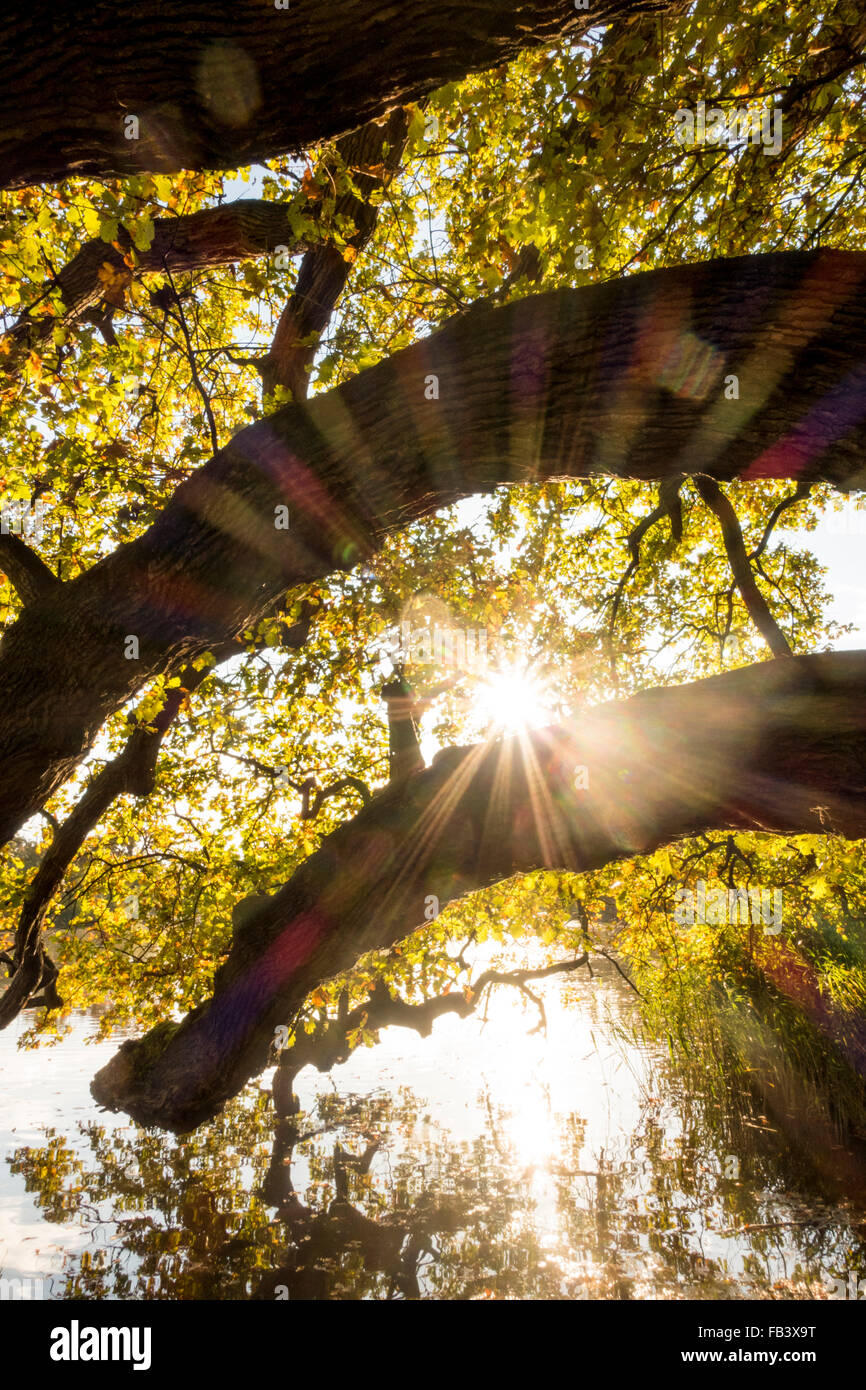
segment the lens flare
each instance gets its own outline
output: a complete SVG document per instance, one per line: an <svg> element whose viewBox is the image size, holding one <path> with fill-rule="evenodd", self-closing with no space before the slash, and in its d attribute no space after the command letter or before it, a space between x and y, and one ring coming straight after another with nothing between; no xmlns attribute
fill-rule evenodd
<svg viewBox="0 0 866 1390"><path fill-rule="evenodd" d="M523 730L542 726L550 722L551 713L544 685L529 672L515 668L507 668L493 673L478 687L473 702L479 716L498 731L515 734Z"/></svg>

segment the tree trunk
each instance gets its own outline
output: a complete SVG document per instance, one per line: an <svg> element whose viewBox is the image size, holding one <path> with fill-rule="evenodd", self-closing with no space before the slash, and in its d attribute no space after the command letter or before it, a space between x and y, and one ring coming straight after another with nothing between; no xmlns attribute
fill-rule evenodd
<svg viewBox="0 0 866 1390"><path fill-rule="evenodd" d="M266 1064L275 1027L288 1019L313 986L353 965L360 955L392 944L423 925L430 895L441 905L513 874L549 867L585 872L624 857L646 854L681 837L711 830L765 830L784 834L834 832L851 838L866 835L866 651L778 659L683 686L654 690L595 709L581 719L519 739L443 751L428 769L391 784L337 831L246 921L215 981L214 997L178 1025L162 1024L138 1042L126 1042L92 1084L96 1101L148 1123L183 1131L208 1119Z"/></svg>
<svg viewBox="0 0 866 1390"><path fill-rule="evenodd" d="M866 253L824 251L739 258L654 272L579 290L564 290L461 314L436 333L323 395L286 407L243 431L179 489L151 529L80 576L30 603L0 645L0 844L69 777L106 718L167 666L239 636L282 591L362 561L391 533L465 496L504 484L603 474L650 480L698 471L715 477L824 479L844 489L860 488L866 476ZM277 529L278 507L290 509L290 530ZM738 398L727 399L724 377L737 377ZM130 660L127 636L137 637L139 656Z"/></svg>
<svg viewBox="0 0 866 1390"><path fill-rule="evenodd" d="M576 10L571 0L473 0L470 5L443 0L403 0L399 6L360 0L294 0L280 7L272 0L143 0L128 7L106 0L58 5L52 0L14 0L5 8L0 53L0 188L86 176L107 176L187 169L231 169L278 156L344 133L471 72L502 65L523 50L639 12L666 10L666 0L594 0L588 11Z"/></svg>

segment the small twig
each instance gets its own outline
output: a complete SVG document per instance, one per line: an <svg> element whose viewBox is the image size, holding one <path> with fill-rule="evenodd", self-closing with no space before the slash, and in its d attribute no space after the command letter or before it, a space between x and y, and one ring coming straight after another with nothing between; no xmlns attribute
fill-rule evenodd
<svg viewBox="0 0 866 1390"><path fill-rule="evenodd" d="M644 1000L645 997L642 993L621 967L615 957L602 948L596 947L597 954L600 955L613 965L622 978L640 999Z"/></svg>
<svg viewBox="0 0 866 1390"><path fill-rule="evenodd" d="M619 610L625 589L640 561L640 545L647 532L665 516L671 516L675 537L678 529L677 512L681 480L674 479L660 489L658 505L631 531L626 541L631 557L630 562L618 584L614 596L607 634L608 655L612 678L617 683L616 657L613 648L613 637ZM679 533L681 536L681 514L679 520Z"/></svg>
<svg viewBox="0 0 866 1390"><path fill-rule="evenodd" d="M180 298L177 292L168 264L167 257L164 261L165 272L174 297L174 301L177 308L181 328L185 340L190 368L193 381L202 399L209 427L213 454L219 453L218 435L210 398L200 378L196 367L194 351L188 327Z"/></svg>
<svg viewBox="0 0 866 1390"><path fill-rule="evenodd" d="M768 543L778 520L785 511L803 499L810 493L812 484L801 480L793 494L779 502L771 514L760 542L748 557L751 562L760 558Z"/></svg>

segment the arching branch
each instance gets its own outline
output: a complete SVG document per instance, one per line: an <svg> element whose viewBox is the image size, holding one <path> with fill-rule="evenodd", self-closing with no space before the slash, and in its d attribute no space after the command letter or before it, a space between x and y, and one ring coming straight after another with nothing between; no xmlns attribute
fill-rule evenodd
<svg viewBox="0 0 866 1390"><path fill-rule="evenodd" d="M767 522L759 544L749 555L749 562L754 561L760 558L767 546L777 524L784 513L809 495L812 489L812 483L800 481L792 495L781 500L773 509Z"/></svg>
<svg viewBox="0 0 866 1390"><path fill-rule="evenodd" d="M702 830L760 830L784 833L866 834L866 802L861 772L866 754L866 652L836 652L745 667L692 684L654 690L594 710L569 724L517 739L443 751L428 769L385 787L353 820L339 827L276 894L260 903L215 979L214 997L178 1025L167 1024L138 1043L127 1042L94 1081L93 1092L99 1103L126 1110L141 1121L185 1130L199 1124L267 1064L275 1027L294 1014L312 987L351 968L362 954L392 945L422 925L430 894L442 904L516 873L556 867L578 873L652 850ZM588 777L575 789L575 767L588 770Z"/></svg>
<svg viewBox="0 0 866 1390"><path fill-rule="evenodd" d="M309 372L321 334L325 330L348 279L353 260L371 238L378 219L378 208L371 200L371 194L386 187L398 169L406 143L410 118L406 108L396 107L385 122L370 124L337 142L337 160L331 175L340 178L343 167L349 171L358 193L349 190L335 198L328 219L341 226L345 218L356 227L344 250L327 240L308 250L302 261L294 290L281 315L270 348L258 364L265 395L272 393L277 386L289 387L296 402L307 396Z"/></svg>
<svg viewBox="0 0 866 1390"><path fill-rule="evenodd" d="M0 353L0 372L14 373L26 355L51 339L55 327L72 328L79 320L102 323L105 318L99 307L105 300L106 274L118 293L141 275L199 271L269 254L282 245L293 255L301 255L311 244L292 230L299 213L288 204L248 199L225 204L180 217L155 219L153 240L147 251L135 250L129 233L121 227L117 239L120 249L98 238L86 243L67 265L45 285L44 291L3 337L4 351ZM45 301L57 290L63 303L59 313L39 312ZM301 211L306 216L312 210L307 204Z"/></svg>
<svg viewBox="0 0 866 1390"><path fill-rule="evenodd" d="M187 0L141 0L126 13L111 0L95 0L58 9L53 0L10 0L4 12L0 52L0 188L92 175L101 177L185 169L234 169L296 151L352 130L469 73L503 65L523 51L640 12L665 10L667 0L595 0L587 11L566 0L480 0L470 9L451 0L427 0L400 10L379 0L334 0L327 6L295 2L284 9L260 0L211 0L207 6L191 6Z"/></svg>
<svg viewBox="0 0 866 1390"><path fill-rule="evenodd" d="M429 1037L436 1019L450 1013L465 1019L476 1010L486 990L498 985L516 988L525 993L539 1010L540 1026L546 1027L546 1015L542 1000L528 989L528 982L574 971L588 964L589 956L585 954L540 968L509 971L487 970L464 989L450 991L415 1004L406 1003L380 982L370 986L368 999L352 1010L342 1008L337 1016L311 1033L296 1030L292 1043L280 1053L278 1069L273 1082L273 1097L278 1116L296 1114L300 1104L294 1091L295 1077L310 1064L323 1073L347 1060L355 1048L350 1038L361 1030L374 1033L383 1027L396 1026L411 1029L423 1037Z"/></svg>
<svg viewBox="0 0 866 1390"><path fill-rule="evenodd" d="M60 1007L62 1002L55 987L59 972L45 950L42 932L46 911L85 840L117 797L124 794L146 797L155 789L157 760L163 740L190 696L203 684L215 666L246 651L243 643L226 643L214 653L214 667L188 668L179 671L179 685L168 689L162 708L146 722L132 715L133 729L123 749L96 774L62 825L51 817L55 832L29 887L18 918L13 956L2 955L9 969L9 984L0 998L0 1029L5 1028L25 1008L38 1006ZM300 621L285 632L284 644L298 650L307 639L312 606L306 605Z"/></svg>
<svg viewBox="0 0 866 1390"><path fill-rule="evenodd" d="M465 496L505 484L601 474L658 481L698 471L721 480L790 476L858 489L866 479L866 416L859 410L866 357L866 255L852 252L784 253L677 267L459 315L436 333L312 400L287 406L233 437L215 458L182 484L149 531L29 607L4 635L0 656L0 756L6 774L0 787L0 841L7 839L69 775L108 716L182 652L209 650L254 625L275 595L373 555L385 536ZM671 395L658 369L684 332L710 342L740 378L741 401ZM125 659L124 634L140 636L140 661ZM611 416L612 393L627 386L628 405ZM291 529L275 528L275 511L289 505ZM438 397L425 390L432 377L438 384Z"/></svg>
<svg viewBox="0 0 866 1390"><path fill-rule="evenodd" d="M734 579L748 613L775 657L792 655L791 648L758 587L745 546L738 518L731 502L712 478L698 476L694 480L698 493L720 522L725 549Z"/></svg>

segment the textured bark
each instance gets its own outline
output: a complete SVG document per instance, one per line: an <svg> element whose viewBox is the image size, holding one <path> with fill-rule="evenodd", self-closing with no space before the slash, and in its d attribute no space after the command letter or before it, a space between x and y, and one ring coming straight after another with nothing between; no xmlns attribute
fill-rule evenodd
<svg viewBox="0 0 866 1390"><path fill-rule="evenodd" d="M470 6L445 0L404 0L398 5L362 0L291 0L290 7L277 9L272 0L155 0L124 6L105 0L56 5L52 0L15 0L5 9L0 52L0 186L13 187L77 176L246 166L347 132L468 73L505 63L521 51L637 12L666 10L666 0L595 0L588 11L576 11L571 0L474 0ZM125 117L138 117L138 139L126 139Z"/></svg>
<svg viewBox="0 0 866 1390"><path fill-rule="evenodd" d="M182 673L182 687L170 690L164 705L150 725L140 725L134 729L122 752L98 773L54 836L28 889L17 924L14 956L9 961L10 980L0 998L0 1029L7 1027L25 1007L32 1007L48 961L42 939L42 929L46 910L83 843L115 799L122 794L149 795L155 784L156 761L163 738L176 717L184 700L209 674L208 670L196 671L191 669ZM58 1007L63 1002L53 990L50 1007ZM58 974L53 964L49 971L52 987Z"/></svg>
<svg viewBox="0 0 866 1390"><path fill-rule="evenodd" d="M0 999L0 1029L5 1028L24 1008L47 1002L53 1008L63 1004L54 988L58 973L43 944L42 929L46 911L85 840L116 798L122 794L148 797L155 787L157 762L162 742L187 700L211 674L210 666L198 670L191 668L179 672L180 685L169 689L162 708L145 722L133 715L132 730L124 749L95 775L64 822L56 826L54 835L29 886L19 917L13 957L4 957L11 979ZM298 650L308 638L312 609L307 604L302 618L284 631L284 646ZM246 650L244 644L228 643L214 652L214 667ZM51 995L34 997L45 976L51 985ZM331 788L320 795L334 794Z"/></svg>
<svg viewBox="0 0 866 1390"><path fill-rule="evenodd" d="M15 534L0 534L0 571L5 575L23 603L28 604L51 592L61 583L35 552Z"/></svg>
<svg viewBox="0 0 866 1390"><path fill-rule="evenodd" d="M866 652L844 652L772 661L679 687L653 690L597 709L568 725L516 739L442 752L429 769L390 785L303 864L284 887L247 918L215 980L214 997L177 1025L162 1025L138 1042L127 1042L94 1080L93 1095L102 1104L125 1110L140 1121L182 1130L204 1121L266 1065L275 1027L289 1018L312 986L352 966L361 954L390 945L424 924L425 902L434 894L441 904L511 875L548 867L583 872L632 855L646 854L683 836L711 830L766 830L785 834L830 832L862 838L866 829ZM575 767L588 769L588 790L575 790Z"/></svg>
<svg viewBox="0 0 866 1390"><path fill-rule="evenodd" d="M70 774L107 718L158 672L239 635L279 592L362 561L388 534L465 496L506 484L606 474L650 481L698 471L715 477L823 479L849 490L866 483L866 254L825 251L740 258L654 272L579 290L564 290L458 316L438 332L327 393L284 408L243 431L180 488L152 528L84 574L28 606L0 645L0 759L0 841L8 838ZM739 399L725 399L721 372L739 376ZM697 359L701 343L718 354L709 376ZM275 506L290 506L291 529L275 529ZM139 636L139 660L125 659L126 634ZM438 378L439 398L427 399L430 376Z"/></svg>

